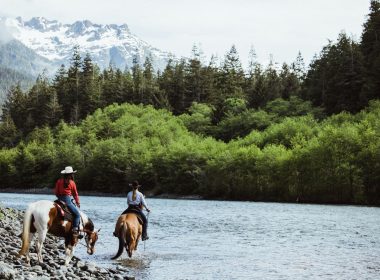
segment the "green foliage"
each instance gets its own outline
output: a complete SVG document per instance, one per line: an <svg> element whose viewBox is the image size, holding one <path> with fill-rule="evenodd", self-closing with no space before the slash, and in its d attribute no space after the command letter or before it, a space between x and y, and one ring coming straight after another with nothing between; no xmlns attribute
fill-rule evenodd
<svg viewBox="0 0 380 280"><path fill-rule="evenodd" d="M268 144L280 144L286 147L290 148L302 141L308 141L317 135L317 122L310 116L306 116L304 117L286 118L281 122L277 124L274 124L267 128L263 133L263 137L260 146L264 147Z"/></svg>
<svg viewBox="0 0 380 280"><path fill-rule="evenodd" d="M183 121L183 122L187 129L194 132L198 134L207 135L211 134L212 126L212 117L214 108L206 104L194 102L189 109L190 114L183 114L178 117Z"/></svg>
<svg viewBox="0 0 380 280"><path fill-rule="evenodd" d="M273 115L261 110L258 111L254 110L248 110L244 112L236 115L229 115L224 118L218 125L214 132L216 137L225 141L228 141L235 138L247 136L252 130L262 130L268 127L272 123L274 116Z"/></svg>
<svg viewBox="0 0 380 280"><path fill-rule="evenodd" d="M0 176L1 186L5 188L14 186L13 178L14 179L18 175L16 171L15 165L15 161L17 153L17 149L12 148L14 149L0 149Z"/></svg>
<svg viewBox="0 0 380 280"><path fill-rule="evenodd" d="M371 102L369 107L356 115L342 113L319 122L311 115L296 117L286 117L276 123L263 124L262 120L251 126L249 134L226 143L208 137L200 136L188 131L185 126L186 121L195 121L198 115L209 121L213 109L206 105L194 103L190 111L191 115L174 116L166 110L157 110L151 106L116 104L98 110L76 126L61 123L53 130L47 127L35 129L16 148L0 150L0 178L5 186L27 187L38 186L51 186L63 167L70 164L79 171L76 178L80 189L104 191L122 193L127 191L127 183L135 179L143 183L145 192L149 190L155 194L168 193L183 195L201 195L208 198L241 199L268 201L294 201L298 199L309 202L380 204L380 126L378 121L380 114L380 102ZM269 114L264 111L247 110L246 121L250 116L255 120L270 118ZM261 130L252 129L261 125ZM245 114L236 114L236 118Z"/></svg>

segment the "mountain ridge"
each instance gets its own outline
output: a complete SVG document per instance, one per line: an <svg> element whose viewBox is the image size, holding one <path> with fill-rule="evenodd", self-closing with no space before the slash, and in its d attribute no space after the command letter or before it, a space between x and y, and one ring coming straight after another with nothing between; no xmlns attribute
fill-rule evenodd
<svg viewBox="0 0 380 280"><path fill-rule="evenodd" d="M74 46L79 46L79 50L82 55L89 53L93 61L102 69L106 68L111 64L116 67L121 69L130 68L135 60L143 64L146 58L150 57L156 70L163 69L169 59L173 57L170 53L162 51L152 46L135 35L130 30L127 24L97 24L87 20L78 20L71 24L64 24L56 20L49 20L43 17L34 17L29 20L25 21L20 17L15 18L3 17L0 20L0 26L3 30L0 34L8 34L12 39L5 42L7 45L11 40L16 40L34 52L39 56L51 63L51 70L56 70L61 64L68 65L71 57ZM47 68L45 64L43 68Z"/></svg>
<svg viewBox="0 0 380 280"><path fill-rule="evenodd" d="M78 46L81 57L89 54L94 64L98 65L101 70L111 66L124 70L132 67L135 62L141 65L145 62L146 58L150 57L154 70L163 70L170 58L175 60L174 55L155 48L132 33L127 24L97 24L87 20L78 20L71 24L65 24L55 20L49 20L43 17L34 17L29 20L25 21L20 17L15 18L7 17L0 17L0 67L2 71L0 78L0 103L1 105L11 85L21 84L25 90L37 76L44 72L48 76L53 77L61 65L69 66L73 53L73 49Z"/></svg>

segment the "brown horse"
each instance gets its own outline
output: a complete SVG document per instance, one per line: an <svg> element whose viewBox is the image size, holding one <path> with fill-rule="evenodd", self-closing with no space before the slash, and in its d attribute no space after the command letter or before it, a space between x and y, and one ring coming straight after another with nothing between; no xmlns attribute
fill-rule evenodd
<svg viewBox="0 0 380 280"><path fill-rule="evenodd" d="M25 212L22 237L22 247L19 253L19 257L25 256L28 263L30 263L29 250L29 245L35 232L38 234L38 240L36 243L36 249L39 263L43 263L42 252L42 246L48 232L54 235L65 239L65 248L66 256L65 265L68 265L73 255L75 247L78 242L78 237L71 232L71 222L63 220L53 202L44 200L42 200L30 204ZM85 239L87 246L87 253L91 255L95 252L95 244L98 238L98 231L94 230L94 225L90 219L82 212L80 212L83 225L80 226L80 230L85 234Z"/></svg>
<svg viewBox="0 0 380 280"><path fill-rule="evenodd" d="M114 234L119 240L119 248L117 254L111 259L117 259L123 252L124 247L127 251L129 257L132 257L132 252L137 249L138 242L142 234L142 226L139 221L137 215L134 213L129 213L120 215L116 223Z"/></svg>

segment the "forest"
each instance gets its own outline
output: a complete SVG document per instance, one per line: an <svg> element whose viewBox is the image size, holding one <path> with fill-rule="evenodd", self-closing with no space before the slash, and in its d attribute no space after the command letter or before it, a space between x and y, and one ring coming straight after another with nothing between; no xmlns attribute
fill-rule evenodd
<svg viewBox="0 0 380 280"><path fill-rule="evenodd" d="M291 65L285 63L280 67L272 61L265 67L259 63L252 48L248 68L243 70L237 50L233 45L223 59L215 57L205 63L201 50L194 48L190 59L170 60L163 71L154 71L150 57L142 63L136 59L130 69L116 69L111 65L103 71L93 64L89 54L82 58L78 47L74 48L71 64L66 68L63 64L51 81L44 72L40 75L30 90L24 91L18 84L11 88L3 105L0 126L0 178L2 188L52 187L63 166L71 165L78 169L77 181L79 189L117 193L124 192L128 182L138 179L151 194L199 195L205 198L264 201L298 201L320 203L380 204L380 100L380 43L377 38L380 27L380 2L373 0L359 43L342 32L336 40L328 43L306 68L300 53Z"/></svg>

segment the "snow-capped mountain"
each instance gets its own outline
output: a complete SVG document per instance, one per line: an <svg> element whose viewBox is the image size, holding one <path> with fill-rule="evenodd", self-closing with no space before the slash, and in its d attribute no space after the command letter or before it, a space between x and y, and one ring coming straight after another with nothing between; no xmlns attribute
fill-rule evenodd
<svg viewBox="0 0 380 280"><path fill-rule="evenodd" d="M8 47L9 52L15 51L15 54L0 54L0 64L6 63L8 67L12 67L11 56L17 58L20 54L25 53L24 46L34 52L33 58L30 68L40 73L42 68L46 68L50 64L52 68L47 70L55 70L62 64L69 65L73 52L74 46L78 45L82 55L89 53L93 61L102 69L107 67L111 64L121 69L132 66L134 57L142 65L147 57L151 56L155 69L162 69L172 55L153 47L130 32L129 27L125 24L121 25L111 24L107 25L95 24L87 20L79 21L72 24L63 24L55 20L48 20L42 17L35 17L28 21L23 21L21 17L15 18L6 18L4 17L0 19L0 40L4 43L1 45L13 44L18 47ZM7 61L1 61L1 56L9 57ZM17 68L15 64L13 68Z"/></svg>

